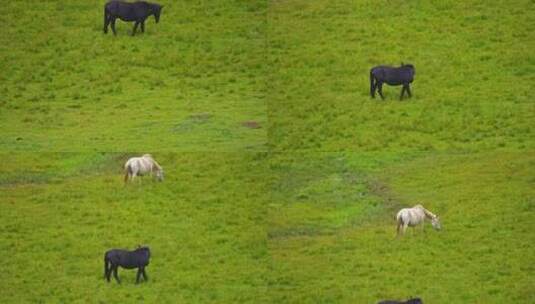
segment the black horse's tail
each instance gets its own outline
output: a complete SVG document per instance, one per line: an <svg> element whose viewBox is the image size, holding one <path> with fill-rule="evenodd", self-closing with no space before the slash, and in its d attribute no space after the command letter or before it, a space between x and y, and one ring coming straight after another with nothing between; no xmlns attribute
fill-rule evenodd
<svg viewBox="0 0 535 304"><path fill-rule="evenodd" d="M109 267L110 269L109 261L107 257L107 255L105 255L104 258L104 278L108 279L108 272L110 271Z"/></svg>
<svg viewBox="0 0 535 304"><path fill-rule="evenodd" d="M373 99L375 96L375 84L374 82L375 78L373 74L373 70L374 69L370 70L370 94Z"/></svg>
<svg viewBox="0 0 535 304"><path fill-rule="evenodd" d="M104 10L104 31L106 34L107 30L108 20L108 15L107 8L105 5Z"/></svg>

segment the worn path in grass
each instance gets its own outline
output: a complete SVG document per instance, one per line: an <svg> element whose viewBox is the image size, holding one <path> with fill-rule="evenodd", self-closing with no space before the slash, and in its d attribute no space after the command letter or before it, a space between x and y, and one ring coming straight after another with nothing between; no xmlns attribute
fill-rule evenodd
<svg viewBox="0 0 535 304"><path fill-rule="evenodd" d="M278 176L276 186L278 199L270 207L269 246L274 268L269 284L275 303L372 303L385 298L401 299L416 295L431 303L529 303L535 295L532 260L535 253L533 227L535 193L533 171L535 167L535 154L494 152L477 155L441 155L420 157L397 164L388 161L380 168L373 168L378 155L371 159L365 155L352 154L344 155L327 153L283 160L285 167ZM395 211L402 207L414 205L418 201L440 216L444 230L437 232L428 225L423 232L410 229L404 238L395 239Z"/></svg>

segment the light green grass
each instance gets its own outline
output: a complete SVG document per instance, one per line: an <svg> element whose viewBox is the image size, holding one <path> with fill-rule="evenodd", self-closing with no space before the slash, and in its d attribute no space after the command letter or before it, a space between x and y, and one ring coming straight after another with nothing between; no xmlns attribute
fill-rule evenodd
<svg viewBox="0 0 535 304"><path fill-rule="evenodd" d="M362 172L361 180L370 181L370 188L359 198L351 197L361 191L354 181L345 180L345 191L338 187L327 187L337 189L336 196L330 196L330 190L315 187L319 193L316 197L329 197L320 204L310 203L304 208L298 193L312 185L331 185L334 176L343 181L347 173L342 169L314 174L310 173L288 189L280 191L280 196L288 198L271 215L269 246L275 267L270 283L275 303L372 303L385 298L401 299L419 295L427 303L529 303L535 295L532 260L535 255L533 228L534 209L533 170L535 166L535 154L526 155L515 153L488 153L479 155L438 155L386 166L381 169ZM437 233L428 225L423 232L410 229L404 238L396 239L394 214L399 208L414 205L419 201L442 218L443 231ZM284 170L284 175L299 177L303 167L316 168L317 156L295 158L293 169ZM342 161L344 157L331 154L323 156L326 163L336 157ZM349 161L364 156L356 154L345 158ZM384 203L374 207L376 200ZM365 213L353 208L365 208ZM345 212L341 222L338 215ZM286 233L280 233L281 226Z"/></svg>
<svg viewBox="0 0 535 304"><path fill-rule="evenodd" d="M24 157L24 162L2 154L13 165L2 170L0 187L1 229L0 247L2 252L10 255L0 277L3 291L0 297L4 303L49 301L74 303L103 302L123 303L127 301L168 302L237 302L259 300L267 297L264 280L267 272L268 256L266 243L265 216L262 212L266 190L258 180L263 174L263 155L223 153L215 156L207 153L161 154L154 155L165 165L167 176L162 184L145 177L137 184L123 185L121 163L128 155L58 154L41 153L39 161L31 162L33 155L21 153L17 157ZM103 253L108 248L132 248L138 244L148 244L152 251L152 259L147 271L150 282L134 287L135 271L120 270L119 274L123 281L122 285L106 283L103 277ZM93 170L64 175L65 171L76 168L75 164L95 164ZM39 162L51 163L47 168L41 168Z"/></svg>
<svg viewBox="0 0 535 304"><path fill-rule="evenodd" d="M535 25L530 15L531 1L304 1L275 1L270 5L268 26L270 78L268 100L270 129L269 146L278 151L298 150L317 151L396 151L409 150L426 151L494 149L498 147L533 148L533 121L535 117L532 92L528 84L534 81L535 63L532 52L535 36L531 30ZM399 103L400 87L385 87L386 101L372 100L369 95L369 69L378 64L398 65L402 62L414 64L416 69L415 81L412 86L413 98Z"/></svg>
<svg viewBox="0 0 535 304"><path fill-rule="evenodd" d="M168 3L162 12L161 22L156 25L152 17L146 21L146 33L131 38L132 23L117 21L118 37L103 34L103 1L78 1L28 3L24 1L13 1L2 5L0 12L3 16L4 30L0 40L0 66L2 70L0 96L2 130L0 144L2 150L29 151L137 151L142 150L177 151L202 151L207 149L222 151L249 150L263 150L266 142L266 119L264 63L265 39L265 17L262 13L265 3L256 5L238 1L207 5L201 1ZM252 129L241 125L246 121L256 121L262 128Z"/></svg>
<svg viewBox="0 0 535 304"><path fill-rule="evenodd" d="M11 1L0 6L3 25L0 48L0 251L5 255L0 276L0 302L91 303L376 303L379 299L421 296L425 303L530 303L535 296L534 242L535 152L533 126L535 111L530 85L534 80L532 1L363 1L359 0L221 1L190 0L166 2L159 25L148 19L145 34L129 37L133 25L118 21L118 37L102 34L102 1L39 2ZM104 282L102 254L109 248L132 248L139 244L149 245L153 255L148 271L149 282L134 286L135 271L120 270L123 285ZM386 101L370 100L368 72L376 64L399 64L402 60L417 66L412 99L398 102L399 87L385 87ZM398 209L420 202L441 217L444 231L412 231L396 241L394 215ZM144 177L139 183L124 186L122 167L128 157L151 152L167 173L163 184Z"/></svg>

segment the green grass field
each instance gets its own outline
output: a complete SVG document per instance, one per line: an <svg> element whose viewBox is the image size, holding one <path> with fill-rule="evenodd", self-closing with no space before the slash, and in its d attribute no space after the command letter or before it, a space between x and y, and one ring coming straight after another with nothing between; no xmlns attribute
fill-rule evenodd
<svg viewBox="0 0 535 304"><path fill-rule="evenodd" d="M261 14L264 5L237 3L204 5L204 1L187 1L167 4L158 25L153 18L146 21L146 34L135 37L128 36L134 25L117 21L118 36L103 35L103 1L52 1L36 4L23 1L14 1L1 7L0 12L5 18L0 48L2 75L2 93L0 120L4 122L0 146L3 150L18 151L133 151L146 150L169 151L225 151L264 150L266 141L265 65L265 14ZM248 121L256 121L262 128L247 128L242 125ZM50 17L59 14L60 18Z"/></svg>
<svg viewBox="0 0 535 304"><path fill-rule="evenodd" d="M300 0L278 1L224 0L210 1L192 0L160 2L164 7L159 25L149 18L144 35L129 36L133 24L117 21L118 36L102 34L102 1L51 1L38 2L14 1L0 5L3 27L0 43L0 250L4 255L0 277L0 303L366 303L419 296L427 303L531 303L535 297L535 173L534 95L530 86L535 80L533 1L422 1ZM140 243L150 246L152 253L147 282L135 286L135 270L118 270L123 284L107 283L103 276L103 253L110 248L133 248ZM397 65L402 61L416 65L412 99L399 102L400 87L385 87L386 101L369 98L369 68L379 64ZM403 238L396 238L394 216L398 209L420 203L441 217L443 230L437 233L428 224L423 232L412 228ZM129 157L150 152L164 168L166 178L161 184L146 176L136 183L124 185L122 167Z"/></svg>

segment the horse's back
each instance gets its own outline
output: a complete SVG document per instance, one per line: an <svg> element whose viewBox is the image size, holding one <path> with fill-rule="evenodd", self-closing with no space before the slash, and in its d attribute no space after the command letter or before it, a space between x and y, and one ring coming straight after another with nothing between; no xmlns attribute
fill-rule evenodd
<svg viewBox="0 0 535 304"><path fill-rule="evenodd" d="M398 220L405 214L408 212L408 208L404 208L400 210L399 210L397 214L396 215L396 219Z"/></svg>
<svg viewBox="0 0 535 304"><path fill-rule="evenodd" d="M150 252L147 250L143 250L137 249L133 251L129 251L124 257L122 261L123 265L121 265L125 268L132 268L141 267L145 266L149 264Z"/></svg>
<svg viewBox="0 0 535 304"><path fill-rule="evenodd" d="M133 158L129 158L125 164L125 169L129 169L127 168L131 167L135 166L135 164L138 160L138 158L136 157L131 157Z"/></svg>
<svg viewBox="0 0 535 304"><path fill-rule="evenodd" d="M117 10L119 6L122 1L112 0L107 2L106 1L105 7L107 11L113 11Z"/></svg>
<svg viewBox="0 0 535 304"><path fill-rule="evenodd" d="M374 75L376 77L384 77L384 73L385 69L391 68L393 67L383 65L379 65L379 66L372 67L370 70L370 73Z"/></svg>
<svg viewBox="0 0 535 304"><path fill-rule="evenodd" d="M122 249L111 249L106 252L104 259L114 264L119 265L124 268L129 269L145 266L149 264L150 252L146 251L140 251L138 250L130 251Z"/></svg>
<svg viewBox="0 0 535 304"><path fill-rule="evenodd" d="M422 209L418 208L403 208L397 213L396 218L398 222L400 221L411 226L417 225L418 224L422 222L423 218L425 218L425 214Z"/></svg>
<svg viewBox="0 0 535 304"><path fill-rule="evenodd" d="M145 2L128 2L116 0L112 0L105 3L105 8L108 13L124 21L132 21L136 20L140 18L140 10L144 10L142 9L145 8L146 4Z"/></svg>
<svg viewBox="0 0 535 304"><path fill-rule="evenodd" d="M117 263L120 261L120 257L126 253L128 251L121 249L112 249L105 252L105 254L104 259L109 261L113 263Z"/></svg>
<svg viewBox="0 0 535 304"><path fill-rule="evenodd" d="M395 67L383 65L373 67L369 72L374 75L379 81L385 82L390 85L400 85L409 82L413 82L414 71L414 67L411 65L407 65L400 67Z"/></svg>

